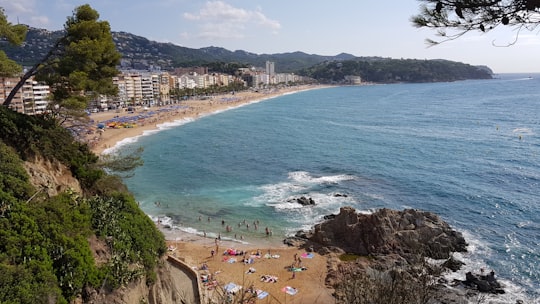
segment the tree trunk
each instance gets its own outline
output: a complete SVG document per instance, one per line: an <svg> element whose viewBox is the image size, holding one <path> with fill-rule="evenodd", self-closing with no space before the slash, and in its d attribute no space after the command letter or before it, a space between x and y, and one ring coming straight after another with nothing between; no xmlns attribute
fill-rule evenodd
<svg viewBox="0 0 540 304"><path fill-rule="evenodd" d="M5 100L2 105L6 107L9 107L15 95L23 86L26 81L37 73L39 69L46 65L48 60L55 55L55 52L59 50L59 47L64 40L65 40L65 36L59 39L52 48L45 56L41 61L36 64L28 71L23 75Z"/></svg>

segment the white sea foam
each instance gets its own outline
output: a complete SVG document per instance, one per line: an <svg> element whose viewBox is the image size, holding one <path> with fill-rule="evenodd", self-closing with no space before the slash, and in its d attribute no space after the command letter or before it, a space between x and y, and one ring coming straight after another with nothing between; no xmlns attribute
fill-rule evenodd
<svg viewBox="0 0 540 304"><path fill-rule="evenodd" d="M514 133L518 133L524 135L535 135L534 131L530 128L523 127L521 128L516 128L511 131Z"/></svg>
<svg viewBox="0 0 540 304"><path fill-rule="evenodd" d="M297 227L286 232L294 234L298 228L305 230L310 229L313 224L321 221L325 215L339 213L339 208L344 205L354 205L356 202L355 197L342 195L333 189L325 186L329 184L337 186L342 181L354 179L354 176L341 174L315 177L310 173L305 171L295 171L289 173L287 181L275 184L266 185L259 188L263 193L254 199L259 205L263 204L272 208L279 212L284 212L291 223L291 227ZM304 206L295 201L301 196L315 200L315 205L308 206Z"/></svg>
<svg viewBox="0 0 540 304"><path fill-rule="evenodd" d="M479 239L475 238L473 234L467 231L462 231L463 235L468 243L467 252L463 253L454 253L453 257L465 263L461 268L461 269L455 272L447 272L445 278L450 282L457 280L463 281L467 272L471 272L475 274L481 273L482 268L486 273L492 270L488 264L487 266L486 261L489 260L493 253L488 244ZM526 303L535 303L528 301L525 291L520 287L509 280L504 278L498 277L497 280L503 287L506 293L501 295L497 295L485 294L485 303L500 304L516 303L517 300L522 300ZM468 303L476 303L474 298Z"/></svg>
<svg viewBox="0 0 540 304"><path fill-rule="evenodd" d="M290 179L297 182L308 184L318 183L320 184L325 183L329 183L336 184L342 181L351 180L355 179L355 177L351 175L342 174L338 175L333 175L316 177L312 176L309 172L301 171L295 171L288 174Z"/></svg>

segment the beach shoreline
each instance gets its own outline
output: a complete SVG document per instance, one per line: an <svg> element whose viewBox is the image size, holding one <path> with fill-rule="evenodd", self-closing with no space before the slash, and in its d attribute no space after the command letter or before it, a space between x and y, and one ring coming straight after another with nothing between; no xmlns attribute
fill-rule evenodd
<svg viewBox="0 0 540 304"><path fill-rule="evenodd" d="M107 154L127 143L134 142L141 136L152 134L161 130L187 123L203 117L281 96L311 90L326 88L329 86L315 85L302 85L285 88L259 91L243 91L232 93L209 96L204 96L200 98L184 100L178 105L144 108L140 107L134 111L127 112L123 111L112 111L93 113L89 115L93 127L86 136L85 140L96 155ZM123 119L131 119L129 123L121 123ZM101 128L96 127L101 124Z"/></svg>
<svg viewBox="0 0 540 304"><path fill-rule="evenodd" d="M243 290L250 289L267 292L267 296L256 301L262 303L333 303L332 290L325 286L326 270L326 258L315 253L312 257L304 259L302 263L298 257L307 252L295 247L290 247L278 241L278 236L248 241L201 235L182 230L161 225L159 219L155 223L167 240L168 254L181 259L190 267L198 271L201 276L209 276L213 279L203 283L204 297L206 298L218 296L214 292L229 283L233 283L243 287ZM277 97L304 91L324 88L328 86L312 85L304 85L259 92L247 91L182 101L180 105L173 106L153 107L132 112L119 112L113 111L96 113L89 115L96 129L85 137L91 149L97 155L112 153L126 144L137 141L139 137L155 133L161 130L181 125L206 116ZM299 263L306 270L298 272L291 271L291 266L294 262ZM230 256L226 253L232 250L246 252L245 256ZM276 277L276 282L269 283L262 280L263 276ZM241 262L246 256L253 258L251 263ZM285 292L291 288L298 292L293 295ZM270 254L270 258L264 258L263 255ZM99 123L103 128L97 128Z"/></svg>

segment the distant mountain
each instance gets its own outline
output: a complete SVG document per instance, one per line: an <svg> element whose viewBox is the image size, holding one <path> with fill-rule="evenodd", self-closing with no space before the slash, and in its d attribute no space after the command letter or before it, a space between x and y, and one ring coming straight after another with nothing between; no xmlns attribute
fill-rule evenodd
<svg viewBox="0 0 540 304"><path fill-rule="evenodd" d="M487 67L483 66L479 67L452 61L438 60L396 59L377 57L356 57L350 54L342 53L335 56L325 56L300 52L273 54L256 54L241 50L232 51L219 47L214 46L197 49L184 47L169 43L162 43L149 40L143 37L124 32L112 32L113 38L119 51L122 55L122 67L136 69L147 69L151 67L158 67L164 70L171 70L177 67L200 66L207 65L210 70L221 71L229 71L242 66L264 67L266 61L274 61L276 72L292 72L311 77L325 83L342 83L345 77L350 75L361 76L363 81L386 83L399 82L422 82L451 81L467 79L487 79L492 78L492 71ZM63 31L51 31L34 28L29 28L26 41L21 47L14 47L0 40L0 49L4 50L10 58L25 66L30 66L40 61L63 34ZM227 65L229 70L223 67Z"/></svg>
<svg viewBox="0 0 540 304"><path fill-rule="evenodd" d="M352 59L356 56L343 53L336 56L329 56L313 55L299 52L276 54L257 54L240 50L232 51L219 47L208 47L197 49L184 47L169 43L162 43L149 40L143 37L124 32L112 32L113 38L119 51L123 56L122 64L126 67L141 69L152 66L167 70L177 67L198 66L214 62L234 62L246 65L264 67L267 60L275 62L276 72L293 72L326 61ZM26 40L22 47L11 46L6 43L0 44L0 48L5 51L10 58L25 66L31 66L43 58L54 43L63 33L63 31L51 31L34 28L29 28Z"/></svg>

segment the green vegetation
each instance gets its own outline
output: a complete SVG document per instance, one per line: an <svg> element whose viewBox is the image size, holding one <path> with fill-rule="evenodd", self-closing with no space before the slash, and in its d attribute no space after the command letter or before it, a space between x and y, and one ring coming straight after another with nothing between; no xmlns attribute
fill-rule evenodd
<svg viewBox="0 0 540 304"><path fill-rule="evenodd" d="M411 264L401 265L388 268L381 265L371 265L374 267L368 267L360 269L355 267L341 266L340 273L342 277L340 282L334 286L335 290L336 303L358 304L367 303L374 303L397 304L405 303L412 304L423 304L432 303L437 294L438 286L437 279L440 275L442 270L440 267L428 264L421 256L420 259ZM354 264L354 261L350 261L349 264Z"/></svg>
<svg viewBox="0 0 540 304"><path fill-rule="evenodd" d="M70 134L56 123L43 117L27 116L12 111L0 106L0 272L0 303L67 303L77 297L84 297L83 289L112 290L144 275L150 285L155 278L154 270L166 249L163 236L148 217L140 210L131 194L127 193L118 178L106 174L98 165L98 157L90 152L87 146L76 142ZM66 165L81 183L83 193L67 191L49 198L42 189L36 189L30 182L30 178L23 166L23 161L31 161L40 158ZM107 255L99 257L99 264L88 241L94 237L107 248Z"/></svg>
<svg viewBox="0 0 540 304"><path fill-rule="evenodd" d="M101 94L112 96L116 94L118 88L112 84L112 77L118 74L116 66L120 61L121 54L117 52L110 30L109 22L103 21L98 21L99 14L88 5L82 5L75 9L72 16L66 22L64 35L59 38L43 59L26 72L3 103L4 106L9 106L15 94L30 77L35 76L37 81L42 81L51 87L51 101L48 108L55 117L61 117L60 123L66 120L84 116L84 111L88 106L88 100Z"/></svg>
<svg viewBox="0 0 540 304"><path fill-rule="evenodd" d="M19 45L25 40L26 32L26 27L22 25L13 25L8 22L3 9L0 8L0 38L5 38L9 44L14 45ZM10 77L16 75L22 71L22 67L8 57L4 51L0 50L0 77Z"/></svg>
<svg viewBox="0 0 540 304"><path fill-rule="evenodd" d="M362 81L380 83L413 82L413 83L426 82L443 82L470 79L491 79L491 71L487 68L481 68L462 63L443 60L390 59L378 58L367 60L351 60L326 62L303 70L298 73L301 75L311 77L325 83L338 83L343 82L344 78L349 75L361 76Z"/></svg>
<svg viewBox="0 0 540 304"><path fill-rule="evenodd" d="M339 256L339 259L344 262L349 262L357 260L361 256L354 254L343 254Z"/></svg>

